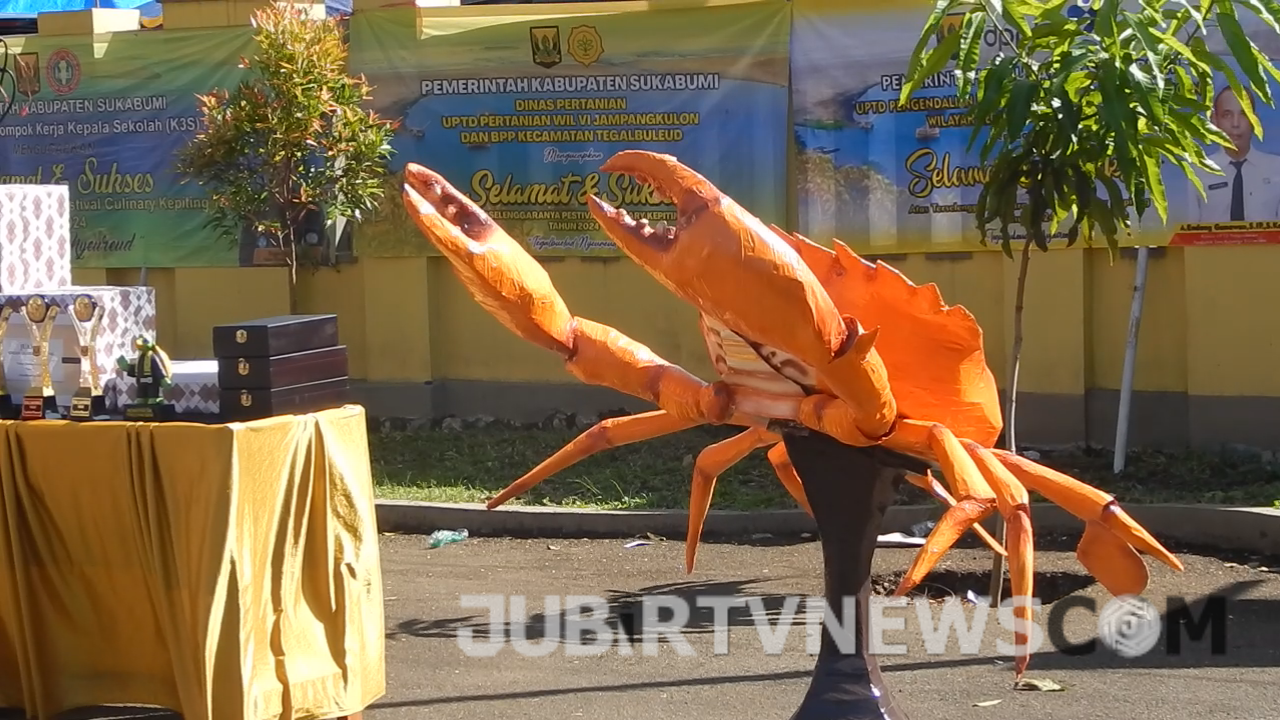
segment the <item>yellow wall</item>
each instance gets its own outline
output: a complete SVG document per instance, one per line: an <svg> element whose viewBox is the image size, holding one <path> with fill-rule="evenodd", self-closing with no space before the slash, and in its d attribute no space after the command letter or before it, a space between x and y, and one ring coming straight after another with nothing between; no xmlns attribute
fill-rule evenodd
<svg viewBox="0 0 1280 720"><path fill-rule="evenodd" d="M555 356L515 337L471 300L441 258L362 258L355 264L300 275L297 311L338 313L342 340L350 347L353 378L413 382L444 378L574 383ZM1205 395L1280 396L1280 343L1271 327L1271 315L1280 302L1280 250L1265 246L1168 249L1151 259L1134 388ZM1022 391L1079 395L1089 388L1119 388L1135 261L1118 257L1112 266L1105 250L1054 251L1033 256L1025 309L1026 333L1020 383ZM625 259L547 259L547 269L575 313L619 328L665 357L706 378L711 372L697 329L695 313ZM152 269L147 280L157 291L160 340L176 358L208 357L212 325L289 312L287 276L281 269ZM936 282L949 302L967 305L985 328L989 361L1002 386L1007 376L1016 264L996 252L946 257L913 256L893 263L918 282ZM207 1L166 4L166 27L244 24L256 3ZM136 283L137 270L78 270L74 277L79 284ZM84 32L70 17L47 26L62 32ZM100 13L85 16L81 25L97 28L112 19ZM381 2L360 0L360 10Z"/></svg>
<svg viewBox="0 0 1280 720"><path fill-rule="evenodd" d="M1280 255L1274 247L1170 248L1154 253L1149 263L1145 306L1136 361L1135 389L1208 395L1280 396L1280 342L1268 328L1268 317L1280 303ZM1024 344L1019 386L1021 391L1077 395L1089 388L1119 389L1136 261L1131 257L1117 257L1113 264L1104 248L1033 253L1024 308ZM569 258L545 264L574 313L616 326L665 357L706 378L710 372L693 311L628 262ZM432 346L430 365L436 378L574 382L554 356L516 338L472 301L441 259L431 257L429 279ZM1017 263L993 252L951 259L918 255L890 261L917 282L936 282L947 301L968 306L984 328L989 362L1002 387L1007 381Z"/></svg>

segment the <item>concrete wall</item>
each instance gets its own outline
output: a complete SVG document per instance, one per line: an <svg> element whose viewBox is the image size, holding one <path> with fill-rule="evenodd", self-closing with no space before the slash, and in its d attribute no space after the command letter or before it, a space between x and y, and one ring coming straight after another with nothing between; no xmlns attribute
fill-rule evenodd
<svg viewBox="0 0 1280 720"><path fill-rule="evenodd" d="M583 386L567 374L556 357L516 338L474 303L439 257L360 257L355 264L300 275L299 311L338 313L343 342L350 346L353 376L361 381L372 414L401 416L484 415L539 419L554 410L592 412L637 404L611 391ZM1147 445L1239 443L1280 448L1280 324L1270 315L1280 304L1280 249L1264 246L1161 249L1152 255L1137 368L1131 441ZM1020 385L1019 436L1022 442L1054 443L1083 441L1109 446L1113 436L1134 267L1132 253L1110 265L1106 250L1065 250L1033 255L1025 311L1026 335ZM547 259L546 266L574 313L615 326L700 376L712 374L692 311L627 260ZM288 279L283 269L151 269L147 281L157 288L161 342L179 359L209 356L212 325L288 312ZM997 252L886 258L918 282L937 282L948 301L970 307L986 331L988 357L1003 387L1007 374L1016 265ZM170 28L245 23L256 3L202 1L165 3L165 25ZM77 22L69 15L50 25L62 33L100 31L110 11L93 11ZM134 284L137 270L77 270L76 282Z"/></svg>

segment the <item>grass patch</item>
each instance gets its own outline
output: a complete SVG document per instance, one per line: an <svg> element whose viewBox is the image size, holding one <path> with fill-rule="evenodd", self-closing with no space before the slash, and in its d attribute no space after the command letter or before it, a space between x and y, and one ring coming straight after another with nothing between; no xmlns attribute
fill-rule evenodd
<svg viewBox="0 0 1280 720"><path fill-rule="evenodd" d="M483 502L574 439L581 430L542 427L516 428L495 423L458 431L422 429L370 432L376 492L379 498L443 502ZM1112 454L1104 450L1078 450L1044 451L1038 461L1110 493L1124 503L1200 503L1271 507L1280 496L1280 468L1257 455L1228 451L1218 453L1133 450L1124 473L1117 476L1111 472ZM559 472L509 504L616 509L686 509L694 458L705 446L735 434L735 429L704 426L666 437L607 450ZM780 485L761 448L719 477L712 507L724 510L790 509L796 506ZM924 493L904 483L899 491L899 504L932 503Z"/></svg>

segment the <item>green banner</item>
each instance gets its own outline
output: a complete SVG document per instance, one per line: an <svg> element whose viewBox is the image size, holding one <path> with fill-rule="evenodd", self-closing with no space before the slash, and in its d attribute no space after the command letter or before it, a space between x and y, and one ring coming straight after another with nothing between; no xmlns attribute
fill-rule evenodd
<svg viewBox="0 0 1280 720"><path fill-rule="evenodd" d="M18 97L11 114L0 126L0 183L65 183L70 190L73 267L159 267L234 266L242 264L236 243L207 228L207 200L201 187L181 184L173 169L175 155L195 134L199 121L196 96L217 87L233 87L241 81L240 58L253 55L253 28L143 31L94 36L10 37L10 67L15 69Z"/></svg>
<svg viewBox="0 0 1280 720"><path fill-rule="evenodd" d="M397 8L355 13L351 22L351 68L373 84L374 110L399 121L391 170L398 173L408 161L430 166L481 205L516 239L538 255L615 255L620 253L587 212L586 199L591 193L656 220L675 221L674 209L625 177L600 172L600 165L619 150L643 149L675 155L769 223L786 224L790 3L771 1L709 6L689 3L579 3L569 5L427 9ZM423 255L431 251L404 214L397 177L388 178L387 201L373 222L362 223L356 238L360 255Z"/></svg>

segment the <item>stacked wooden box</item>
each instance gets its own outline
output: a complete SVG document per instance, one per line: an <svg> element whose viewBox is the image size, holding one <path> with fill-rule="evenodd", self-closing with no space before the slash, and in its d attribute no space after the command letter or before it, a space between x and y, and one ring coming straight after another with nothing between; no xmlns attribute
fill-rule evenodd
<svg viewBox="0 0 1280 720"><path fill-rule="evenodd" d="M220 411L223 422L238 422L285 414L301 414L344 405L349 401L347 346L338 344L337 315L285 315L214 327L213 348L217 358Z"/></svg>

